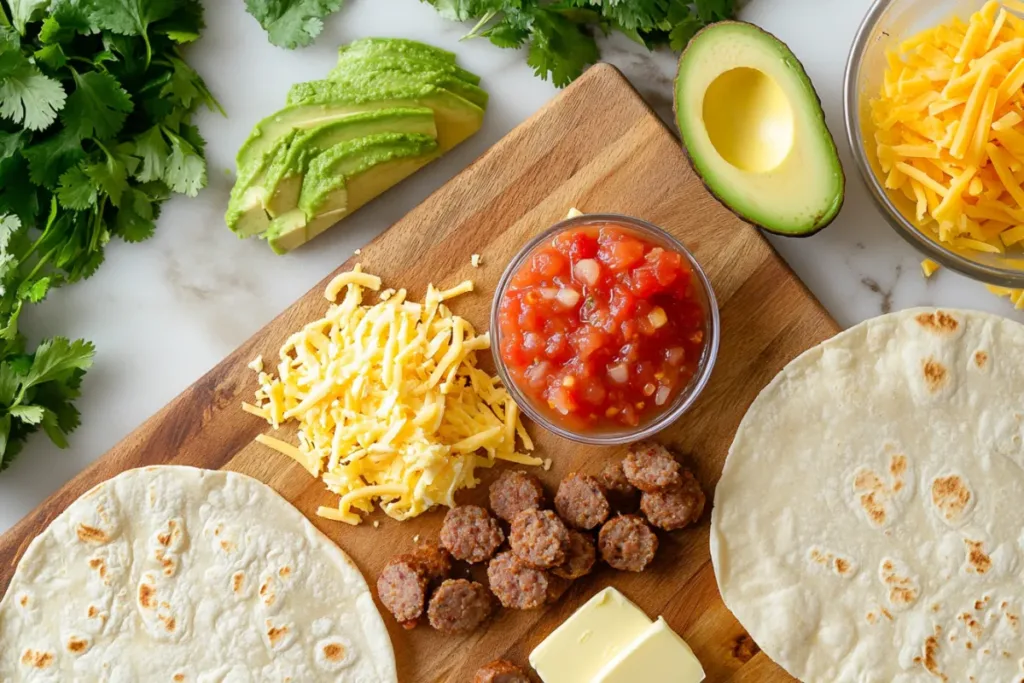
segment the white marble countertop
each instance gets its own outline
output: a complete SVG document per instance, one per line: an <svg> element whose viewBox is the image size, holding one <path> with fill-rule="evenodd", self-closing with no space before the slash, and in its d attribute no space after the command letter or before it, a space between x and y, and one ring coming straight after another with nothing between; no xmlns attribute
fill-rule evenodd
<svg viewBox="0 0 1024 683"><path fill-rule="evenodd" d="M166 205L155 238L143 244L111 244L106 262L93 279L54 293L25 320L25 328L34 338L55 334L92 339L99 350L79 403L84 419L68 450L55 449L42 434L33 439L13 467L0 476L0 532L4 531L216 363L360 247L397 220L556 94L554 87L534 77L521 52L497 49L485 41L458 42L466 27L440 19L433 9L417 0L350 0L339 14L331 18L315 46L291 53L271 46L259 26L244 11L242 0L207 0L208 30L187 55L227 110L228 118L204 113L198 123L208 142L211 185L195 199L176 198ZM255 122L282 105L288 87L296 81L322 78L334 64L337 45L363 36L401 36L423 40L459 53L460 63L480 74L492 97L485 125L478 135L309 246L285 257L274 256L262 241L239 241L223 224L235 152ZM847 152L841 102L842 75L850 43L870 0L752 0L741 16L784 39L803 62L817 88L847 169L848 189L844 210L833 226L814 237L798 240L772 239L774 246L844 327L889 310L931 304L985 309L1024 320L1023 314L976 283L946 271L926 281L919 270L920 257L889 228L873 206ZM620 36L603 43L604 59L618 65L665 118L670 115L675 56L667 52L653 55Z"/></svg>

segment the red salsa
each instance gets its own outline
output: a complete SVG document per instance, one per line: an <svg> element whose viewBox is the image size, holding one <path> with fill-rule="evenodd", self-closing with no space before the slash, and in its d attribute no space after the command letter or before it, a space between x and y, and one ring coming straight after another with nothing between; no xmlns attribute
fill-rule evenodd
<svg viewBox="0 0 1024 683"><path fill-rule="evenodd" d="M663 411L691 379L698 366L705 341L705 315L699 285L685 256L661 247L640 233L612 224L569 229L534 251L512 278L500 303L499 322L501 337L500 354L515 385L555 421L575 431L635 427Z"/></svg>

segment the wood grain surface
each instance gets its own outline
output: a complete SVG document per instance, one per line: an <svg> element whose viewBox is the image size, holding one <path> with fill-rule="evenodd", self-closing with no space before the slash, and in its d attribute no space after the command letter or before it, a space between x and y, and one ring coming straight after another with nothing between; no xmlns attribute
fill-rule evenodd
<svg viewBox="0 0 1024 683"><path fill-rule="evenodd" d="M410 299L420 300L429 282L448 287L468 277L476 281L477 292L457 300L452 307L480 329L486 329L495 284L512 255L533 235L561 219L569 208L634 215L666 228L687 244L708 273L720 305L724 337L713 378L691 411L659 437L684 455L711 498L736 427L760 389L795 355L839 331L835 323L755 229L739 221L708 194L687 164L676 139L613 66L598 65L341 268L346 270L359 261L388 286L409 288ZM255 374L245 366L258 353L272 359L287 336L328 306L318 285L173 401L0 538L0 591L4 590L27 543L76 498L93 485L127 469L143 465L176 464L236 470L257 477L286 497L356 560L371 585L390 555L413 548L413 537L436 538L444 509L401 524L376 512L379 528L367 523L355 528L315 517L318 505L336 505L336 499L298 465L252 441L267 425L239 408L256 390ZM398 661L401 683L468 682L477 667L501 655L525 665L528 653L580 604L605 585L614 585L653 616L661 614L691 645L705 667L708 681L778 683L791 680L760 651L721 601L710 560L708 538L710 514L706 512L698 527L662 536L662 546L651 570L631 576L605 567L575 584L558 604L544 611L503 611L478 632L465 637L442 636L424 627L405 632L385 613ZM623 456L624 448L583 447L561 440L530 425L540 455L554 460L550 472L538 472L551 490L569 470L596 473L609 459ZM483 501L492 472L484 474L484 486L462 493L463 502ZM483 255L482 268L470 267L472 253Z"/></svg>

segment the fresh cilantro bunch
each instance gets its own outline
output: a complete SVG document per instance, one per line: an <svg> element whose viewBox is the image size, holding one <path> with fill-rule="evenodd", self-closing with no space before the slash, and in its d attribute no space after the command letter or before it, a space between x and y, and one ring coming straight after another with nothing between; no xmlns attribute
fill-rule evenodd
<svg viewBox="0 0 1024 683"><path fill-rule="evenodd" d="M499 47L512 48L528 45L528 62L540 77L550 80L558 87L566 85L579 76L587 66L598 61L601 56L593 34L595 29L607 34L617 30L650 49L666 44L680 52L696 32L708 24L730 18L735 13L737 0L421 0L434 6L443 17L457 21L477 21L467 37L485 37Z"/></svg>
<svg viewBox="0 0 1024 683"><path fill-rule="evenodd" d="M190 119L201 105L220 110L201 78L184 60L178 47L197 39L204 25L199 0L0 0L0 472L8 466L30 433L42 428L58 446L66 447L66 435L78 425L78 413L72 404L93 354L91 343L60 338L44 341L31 353L17 324L24 306L41 302L52 288L90 277L103 261L105 246L114 236L132 243L152 236L162 202L175 192L194 196L206 183L205 143Z"/></svg>

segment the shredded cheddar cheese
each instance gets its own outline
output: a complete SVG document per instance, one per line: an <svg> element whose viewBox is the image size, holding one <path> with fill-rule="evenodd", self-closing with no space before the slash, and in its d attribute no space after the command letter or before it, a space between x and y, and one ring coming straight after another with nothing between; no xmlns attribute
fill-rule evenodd
<svg viewBox="0 0 1024 683"><path fill-rule="evenodd" d="M1013 12L1024 12L1024 3L1019 0L989 1L965 22L957 17L914 35L889 52L880 95L869 104L877 153L887 189L902 193L913 205L916 225L955 249L1005 256L1024 244L1024 19ZM996 287L1017 306L1024 293ZM939 266L925 260L921 268L929 278Z"/></svg>
<svg viewBox="0 0 1024 683"><path fill-rule="evenodd" d="M360 512L372 512L375 500L388 515L399 520L412 518L439 504L453 506L456 491L478 485L475 471L504 460L526 465L542 465L542 460L516 451L517 436L527 452L534 447L519 417L519 409L497 379L477 367L475 353L490 348L489 334L478 335L468 321L452 313L443 302L473 290L472 281L441 291L429 285L424 303L407 302L405 289L383 291L374 306L362 303L365 290L380 291L381 280L358 267L337 276L327 287L325 297L333 302L325 316L292 335L280 351L276 377L260 372L255 404L243 404L243 409L267 420L275 429L291 419L298 423L298 446L264 434L257 441L293 459L340 497L337 507L320 507L319 516L352 524L361 523Z"/></svg>
<svg viewBox="0 0 1024 683"><path fill-rule="evenodd" d="M930 278L940 267L938 263L930 259L924 259L921 263L921 267L924 274L926 278Z"/></svg>

